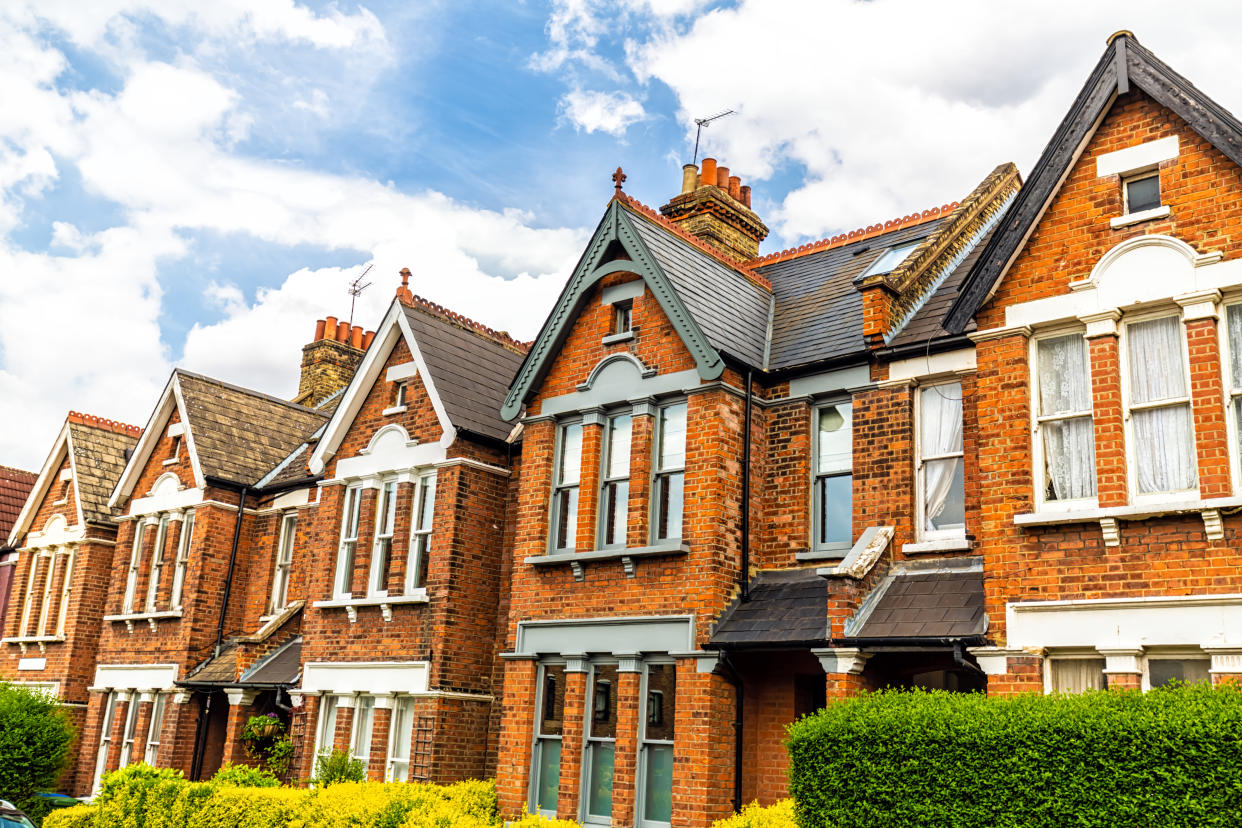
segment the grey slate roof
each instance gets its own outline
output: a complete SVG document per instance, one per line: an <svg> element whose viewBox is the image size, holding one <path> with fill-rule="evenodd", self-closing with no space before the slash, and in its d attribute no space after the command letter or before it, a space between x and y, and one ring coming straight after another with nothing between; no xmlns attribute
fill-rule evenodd
<svg viewBox="0 0 1242 828"><path fill-rule="evenodd" d="M716 349L727 353L746 364L761 368L765 366L765 348L771 305L771 295L740 272L701 250L640 213L632 213L635 229L703 333Z"/></svg>
<svg viewBox="0 0 1242 828"><path fill-rule="evenodd" d="M239 683L262 684L293 684L299 676L301 665L302 638L298 637L281 646L258 661L240 677Z"/></svg>
<svg viewBox="0 0 1242 828"><path fill-rule="evenodd" d="M913 637L952 638L981 635L987 630L984 610L983 575L981 570L923 572L892 575L878 588L883 591L861 628L851 638Z"/></svg>
<svg viewBox="0 0 1242 828"><path fill-rule="evenodd" d="M111 511L108 506L108 500L127 462L126 451L135 448L139 437L119 433L110 429L93 427L70 419L68 423L76 473L76 488L84 520L90 521L111 521Z"/></svg>
<svg viewBox="0 0 1242 828"><path fill-rule="evenodd" d="M779 370L864 351L862 296L853 283L888 247L930 235L944 219L937 219L833 248L755 268L771 281L776 299L768 369Z"/></svg>
<svg viewBox="0 0 1242 828"><path fill-rule="evenodd" d="M756 646L777 646L784 644L825 641L828 636L827 603L827 582L812 569L768 570L759 572L751 581L749 602L737 602L724 613L710 639L710 645L722 648Z"/></svg>
<svg viewBox="0 0 1242 828"><path fill-rule="evenodd" d="M949 335L943 326L948 309L956 298L961 285L996 230L994 225L979 241L961 263L944 280L933 294L906 324L888 345L895 348ZM964 332L974 331L976 327L973 318L965 328Z"/></svg>
<svg viewBox="0 0 1242 828"><path fill-rule="evenodd" d="M248 485L257 483L327 421L327 415L280 399L178 369L178 381L197 457L204 475Z"/></svg>
<svg viewBox="0 0 1242 828"><path fill-rule="evenodd" d="M227 641L223 646L218 656L210 657L189 672L185 679L176 684L230 684L234 682L236 677L237 657L237 646L235 641Z"/></svg>
<svg viewBox="0 0 1242 828"><path fill-rule="evenodd" d="M450 420L455 427L498 440L505 440L514 426L501 418L500 411L511 381L521 364L525 354L505 346L481 333L449 320L428 309L403 304L402 308Z"/></svg>

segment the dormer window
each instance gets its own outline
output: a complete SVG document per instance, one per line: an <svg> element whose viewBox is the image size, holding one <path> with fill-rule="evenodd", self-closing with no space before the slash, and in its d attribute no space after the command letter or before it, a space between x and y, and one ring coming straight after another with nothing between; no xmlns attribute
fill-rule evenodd
<svg viewBox="0 0 1242 828"><path fill-rule="evenodd" d="M862 275L864 277L887 274L899 267L920 245L924 239L920 238L915 240L894 245L885 250Z"/></svg>
<svg viewBox="0 0 1242 828"><path fill-rule="evenodd" d="M1129 215L1157 209L1161 206L1161 199L1159 175L1157 171L1151 171L1123 179L1125 213Z"/></svg>
<svg viewBox="0 0 1242 828"><path fill-rule="evenodd" d="M632 311L633 305L632 300L625 301L616 303L613 307L613 325L611 333L615 335L629 333L632 329Z"/></svg>

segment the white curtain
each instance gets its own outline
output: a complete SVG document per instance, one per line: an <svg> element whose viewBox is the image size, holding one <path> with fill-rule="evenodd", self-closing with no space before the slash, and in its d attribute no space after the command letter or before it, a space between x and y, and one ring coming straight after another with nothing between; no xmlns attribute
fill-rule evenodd
<svg viewBox="0 0 1242 828"><path fill-rule="evenodd" d="M1140 493L1148 493L1190 489L1197 485L1197 469L1189 402L1132 412L1135 455ZM1180 322L1175 316L1130 325L1127 331L1132 403L1138 404L1187 396L1182 351Z"/></svg>
<svg viewBox="0 0 1242 828"><path fill-rule="evenodd" d="M1051 664L1052 691L1060 693L1080 693L1090 690L1099 690L1104 688L1104 671L1105 663L1103 659L1052 659Z"/></svg>
<svg viewBox="0 0 1242 828"><path fill-rule="evenodd" d="M962 452L962 396L960 383L951 383L922 388L920 402L920 439L922 457L932 457ZM935 520L944 509L950 494L957 467L962 461L959 459L924 463L924 494L926 529L933 530L937 528Z"/></svg>
<svg viewBox="0 0 1242 828"><path fill-rule="evenodd" d="M1096 492L1096 474L1094 448L1093 419L1089 416L1044 422L1041 427L1050 498L1056 500L1062 500L1092 497ZM1038 373L1041 415L1048 416L1092 411L1092 404L1088 379L1086 342L1082 336L1077 334L1039 341L1038 349Z"/></svg>

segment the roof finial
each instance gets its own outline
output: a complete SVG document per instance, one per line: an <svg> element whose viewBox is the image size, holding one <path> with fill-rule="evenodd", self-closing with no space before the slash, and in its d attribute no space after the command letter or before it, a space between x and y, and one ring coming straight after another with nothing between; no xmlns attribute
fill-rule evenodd
<svg viewBox="0 0 1242 828"><path fill-rule="evenodd" d="M1112 45L1113 41L1120 37L1127 37L1130 39L1135 39L1133 32L1129 30L1119 30L1111 34L1107 39L1107 45Z"/></svg>
<svg viewBox="0 0 1242 828"><path fill-rule="evenodd" d="M610 179L614 181L616 193L621 193L623 183L626 181L627 177L619 165L616 170L612 175Z"/></svg>
<svg viewBox="0 0 1242 828"><path fill-rule="evenodd" d="M396 290L396 298L401 301L407 304L413 304L414 298L412 293L409 288L409 280L411 276L411 271L407 268L402 268L399 273L402 278L401 286Z"/></svg>

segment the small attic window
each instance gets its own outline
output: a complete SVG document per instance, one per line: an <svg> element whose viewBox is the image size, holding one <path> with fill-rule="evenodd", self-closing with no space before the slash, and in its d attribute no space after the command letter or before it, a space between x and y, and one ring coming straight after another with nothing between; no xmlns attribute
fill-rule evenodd
<svg viewBox="0 0 1242 828"><path fill-rule="evenodd" d="M1123 179L1125 214L1136 214L1161 207L1160 179L1158 171L1152 171Z"/></svg>
<svg viewBox="0 0 1242 828"><path fill-rule="evenodd" d="M179 457L183 436L179 434L173 436L169 455L167 459L170 460L177 460Z"/></svg>
<svg viewBox="0 0 1242 828"><path fill-rule="evenodd" d="M61 485L56 499L53 504L56 505L67 503L69 491L71 483L71 478L64 478L60 481Z"/></svg>
<svg viewBox="0 0 1242 828"><path fill-rule="evenodd" d="M407 382L403 380L395 382L394 387L393 408L402 408L406 406Z"/></svg>
<svg viewBox="0 0 1242 828"><path fill-rule="evenodd" d="M890 273L903 263L918 247L924 239L920 238L908 242L904 242L890 247L884 251L862 275L864 277Z"/></svg>
<svg viewBox="0 0 1242 828"><path fill-rule="evenodd" d="M627 333L632 330L632 320L633 300L627 300L615 303L613 306L613 324L611 333L615 335Z"/></svg>

